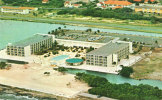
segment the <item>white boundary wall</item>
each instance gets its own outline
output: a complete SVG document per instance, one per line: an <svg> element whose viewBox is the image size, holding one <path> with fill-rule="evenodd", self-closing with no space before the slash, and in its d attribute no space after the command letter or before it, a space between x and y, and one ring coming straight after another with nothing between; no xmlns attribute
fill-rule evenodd
<svg viewBox="0 0 162 100"><path fill-rule="evenodd" d="M57 44L62 45L70 47L76 46L79 47L90 47L91 46L95 48L99 48L107 44L108 43L102 43L88 42L80 41L70 40L58 39L54 39L59 43Z"/></svg>

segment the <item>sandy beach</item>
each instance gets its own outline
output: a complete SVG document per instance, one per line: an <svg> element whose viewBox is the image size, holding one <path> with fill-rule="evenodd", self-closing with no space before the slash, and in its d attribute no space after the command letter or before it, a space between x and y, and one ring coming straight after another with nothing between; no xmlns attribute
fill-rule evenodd
<svg viewBox="0 0 162 100"><path fill-rule="evenodd" d="M74 75L68 74L63 75L62 73L58 72L53 70L53 68L49 66L50 67L41 66L40 64L36 64L32 63L32 64L25 65L21 65L13 64L10 70L0 70L0 84L8 85L10 86L22 88L29 89L42 92L56 95L61 96L68 97L73 97L77 94L83 91L87 91L89 88L87 84L75 80ZM44 75L44 72L50 72L50 75Z"/></svg>

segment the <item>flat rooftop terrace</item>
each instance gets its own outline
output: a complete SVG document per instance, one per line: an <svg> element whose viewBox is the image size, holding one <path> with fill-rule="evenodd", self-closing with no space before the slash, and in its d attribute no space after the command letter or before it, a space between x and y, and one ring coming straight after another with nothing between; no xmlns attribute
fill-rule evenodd
<svg viewBox="0 0 162 100"><path fill-rule="evenodd" d="M158 44L162 44L162 38L158 37L154 37L144 36L133 35L123 34L109 33L106 34L102 33L99 35L110 36L115 37L119 37L120 39L118 40L124 40L126 37L127 41L138 42L142 42L146 44L155 44L155 41L158 41Z"/></svg>
<svg viewBox="0 0 162 100"><path fill-rule="evenodd" d="M98 35L94 31L88 32L80 30L65 30L67 29L63 30L64 31L64 35L60 35L56 37L59 39L73 40L78 41L93 42L102 43L106 43L114 39L115 37L110 36L106 36ZM62 34L62 32L58 33L61 34Z"/></svg>

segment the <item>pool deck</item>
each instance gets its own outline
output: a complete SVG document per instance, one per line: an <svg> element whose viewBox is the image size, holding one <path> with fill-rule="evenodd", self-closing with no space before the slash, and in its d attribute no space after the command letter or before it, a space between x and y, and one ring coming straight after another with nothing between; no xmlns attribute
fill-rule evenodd
<svg viewBox="0 0 162 100"><path fill-rule="evenodd" d="M56 56L51 59L53 61L58 61L63 60L69 58L69 55L58 55L60 56Z"/></svg>

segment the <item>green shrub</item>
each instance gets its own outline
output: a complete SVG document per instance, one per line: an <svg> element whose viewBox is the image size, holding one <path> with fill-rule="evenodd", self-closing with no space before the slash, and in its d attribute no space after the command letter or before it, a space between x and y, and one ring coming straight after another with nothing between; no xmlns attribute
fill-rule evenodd
<svg viewBox="0 0 162 100"><path fill-rule="evenodd" d="M5 69L7 65L6 62L0 62L0 69Z"/></svg>
<svg viewBox="0 0 162 100"><path fill-rule="evenodd" d="M130 77L130 74L133 73L133 68L131 67L124 67L123 65L121 72L120 70L119 74L125 77Z"/></svg>
<svg viewBox="0 0 162 100"><path fill-rule="evenodd" d="M145 85L141 84L137 86L135 85L131 85L128 83L120 84L116 84L108 82L107 79L100 77L88 74L82 73L77 73L75 77L77 79L85 82L89 84L88 85L92 87L92 88L87 91L91 94L102 96L104 96L120 100L161 100L162 98L162 89L161 91L158 87L154 87L149 85Z"/></svg>

